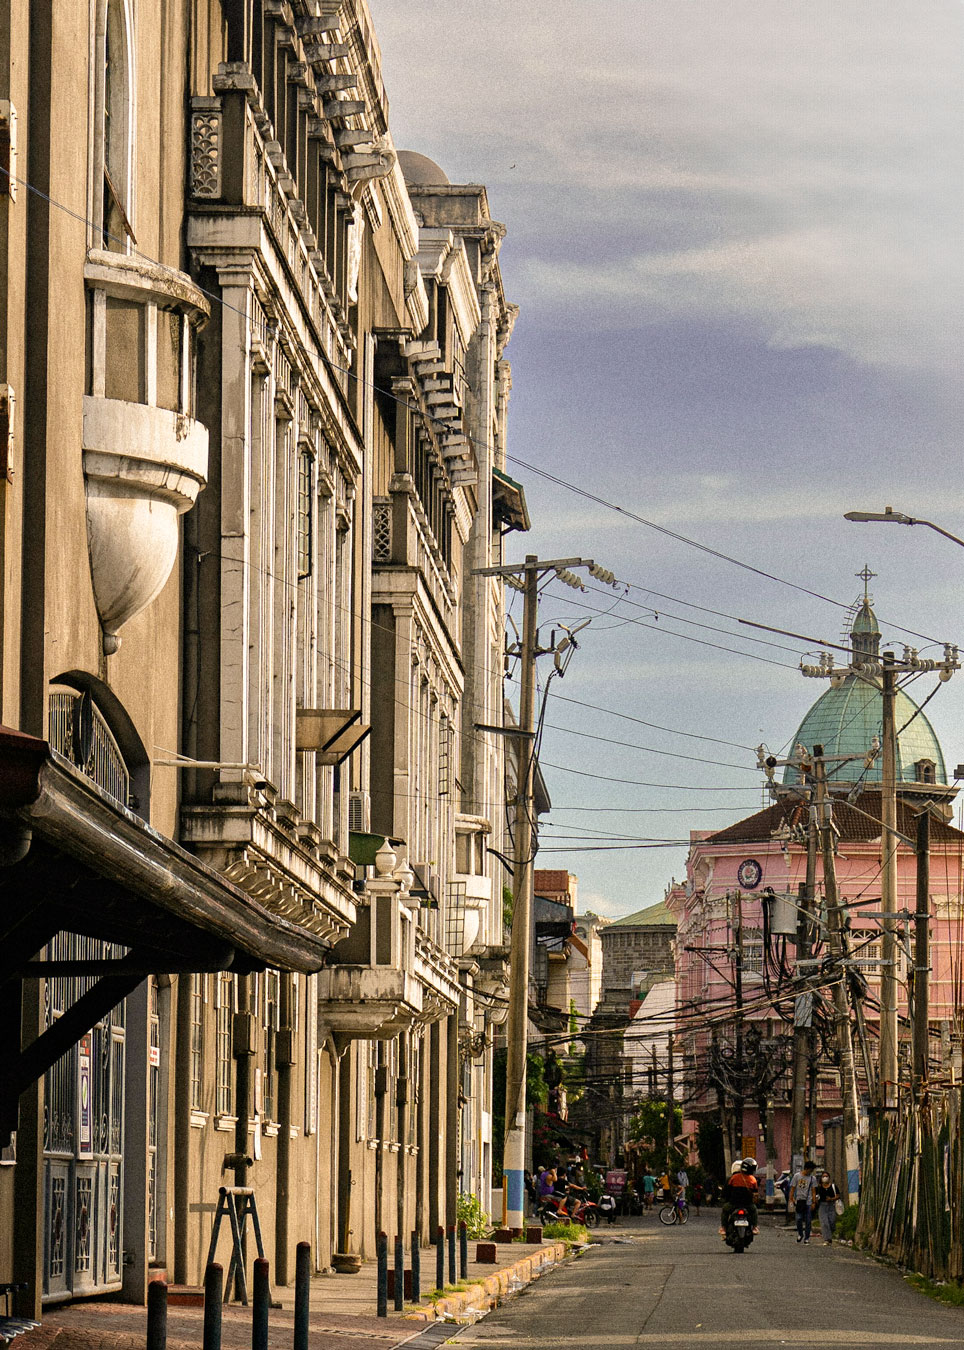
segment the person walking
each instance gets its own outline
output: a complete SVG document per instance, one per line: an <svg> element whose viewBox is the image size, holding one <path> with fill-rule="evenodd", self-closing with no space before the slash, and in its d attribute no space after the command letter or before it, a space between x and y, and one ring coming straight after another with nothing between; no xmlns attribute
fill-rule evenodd
<svg viewBox="0 0 964 1350"><path fill-rule="evenodd" d="M837 1204L841 1198L839 1189L825 1170L817 1181L814 1193L822 1237L825 1245L832 1245L834 1231L838 1215Z"/></svg>
<svg viewBox="0 0 964 1350"><path fill-rule="evenodd" d="M811 1161L804 1163L802 1171L795 1173L791 1183L789 1199L795 1208L797 1235L797 1242L806 1245L810 1242L812 1219L812 1211L816 1186L814 1172L815 1164Z"/></svg>
<svg viewBox="0 0 964 1350"><path fill-rule="evenodd" d="M646 1166L641 1182L642 1186L644 1206L646 1211L652 1210L655 1194L656 1184L656 1180L649 1166Z"/></svg>

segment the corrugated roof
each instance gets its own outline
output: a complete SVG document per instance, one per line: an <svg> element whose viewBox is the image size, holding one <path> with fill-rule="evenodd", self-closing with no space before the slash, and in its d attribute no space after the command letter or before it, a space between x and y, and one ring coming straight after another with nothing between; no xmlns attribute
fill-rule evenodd
<svg viewBox="0 0 964 1350"><path fill-rule="evenodd" d="M662 901L651 906L615 920L608 927L612 928L622 926L655 926L662 925L677 926L676 921Z"/></svg>
<svg viewBox="0 0 964 1350"><path fill-rule="evenodd" d="M706 838L705 843L768 843L782 824L806 824L806 808L797 803L778 802ZM872 841L881 837L881 792L867 791L858 797L855 804L859 811L845 801L834 798L833 819L842 840L851 842ZM930 836L932 844L964 844L964 833L932 817ZM909 803L898 798L897 829L911 839L915 834L917 813Z"/></svg>

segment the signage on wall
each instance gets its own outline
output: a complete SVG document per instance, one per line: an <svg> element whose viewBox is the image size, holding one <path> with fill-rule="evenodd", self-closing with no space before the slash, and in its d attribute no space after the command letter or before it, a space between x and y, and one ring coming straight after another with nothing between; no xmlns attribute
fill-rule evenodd
<svg viewBox="0 0 964 1350"><path fill-rule="evenodd" d="M92 1085L92 1035L89 1031L78 1042L78 1074L79 1108L78 1152L79 1156L90 1156L93 1151L93 1132L91 1091Z"/></svg>
<svg viewBox="0 0 964 1350"><path fill-rule="evenodd" d="M750 858L740 863L737 872L737 879L740 886L745 889L752 890L759 886L763 875L762 865L755 859Z"/></svg>

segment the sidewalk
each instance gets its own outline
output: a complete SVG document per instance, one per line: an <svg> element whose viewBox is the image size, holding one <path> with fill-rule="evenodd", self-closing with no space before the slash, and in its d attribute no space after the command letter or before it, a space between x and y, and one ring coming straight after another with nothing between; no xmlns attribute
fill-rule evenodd
<svg viewBox="0 0 964 1350"><path fill-rule="evenodd" d="M388 1318L376 1318L376 1266L367 1262L356 1275L319 1275L311 1281L310 1350L390 1350L408 1344L411 1350L439 1342L454 1332L456 1322L470 1322L556 1264L566 1255L564 1243L499 1244L497 1264L479 1264L470 1258L466 1289L454 1290L433 1306L424 1296L420 1308L410 1304L399 1314L390 1305ZM39 1329L16 1339L17 1350L144 1350L146 1339L146 1309L116 1302L94 1301L50 1308ZM168 1311L168 1350L197 1350L202 1341L203 1308L170 1307ZM289 1350L292 1344L294 1287L271 1291L282 1307L271 1309L269 1321L269 1350ZM251 1342L251 1309L228 1304L223 1310L222 1343L226 1350L247 1350ZM422 1258L423 1289L434 1283L435 1258L433 1249L425 1249ZM469 1243L469 1258L475 1257L475 1241Z"/></svg>

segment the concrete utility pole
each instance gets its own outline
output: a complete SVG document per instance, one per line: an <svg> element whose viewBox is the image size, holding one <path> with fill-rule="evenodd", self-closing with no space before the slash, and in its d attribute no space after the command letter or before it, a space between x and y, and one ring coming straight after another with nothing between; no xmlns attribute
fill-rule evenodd
<svg viewBox="0 0 964 1350"><path fill-rule="evenodd" d="M928 1076L929 1028L929 959L930 811L925 807L918 816L916 845L917 859L917 876L913 981L913 1094L916 1101L921 1101L925 1093Z"/></svg>
<svg viewBox="0 0 964 1350"><path fill-rule="evenodd" d="M570 655L577 645L571 632L557 648L538 648L538 588L541 577L553 571L566 585L585 590L582 582L568 570L573 567L587 567L592 575L607 584L618 585L613 575L589 559L575 558L544 560L528 554L525 563L474 569L472 575L508 577L518 589L521 571L524 596L523 630L520 647L521 683L519 726L503 732L519 738L519 775L515 805L513 839L513 910L510 951L510 985L507 1024L506 1114L503 1161L505 1225L521 1232L525 1222L524 1174L526 1157L526 1070L534 844L535 720L535 666L537 655L555 652L558 672L562 674L567 663L558 663L565 649ZM479 727L484 731L502 731L494 727Z"/></svg>
<svg viewBox="0 0 964 1350"><path fill-rule="evenodd" d="M791 1130L791 1151L794 1170L798 1170L804 1162L804 1138L806 1115L806 1095L809 1072L810 1047L813 1016L813 994L810 989L796 994L794 1012L794 1040ZM809 809L807 844L806 879L799 889L796 945L798 962L809 959L811 948L811 926L815 905L817 837L816 815L812 805Z"/></svg>
<svg viewBox="0 0 964 1350"><path fill-rule="evenodd" d="M745 1047L743 1009L743 968L744 964L743 945L742 892L738 889L732 899L736 907L735 933L736 937L734 979L735 1009L735 1021L734 1036L737 1091L734 1095L734 1156L743 1158L744 1118L745 1099L743 1090L745 1067L744 1061Z"/></svg>
<svg viewBox="0 0 964 1350"><path fill-rule="evenodd" d="M823 864L824 891L827 911L828 945L839 970L832 983L837 1047L840 1061L843 1128L847 1181L848 1203L856 1203L859 1197L859 1166L858 1143L859 1112L850 1018L850 1008L845 985L846 975L843 929L843 915L836 883L832 825L832 805L827 792L826 770L822 744L814 747L813 766L817 818Z"/></svg>
<svg viewBox="0 0 964 1350"><path fill-rule="evenodd" d="M510 988L507 1026L506 1123L503 1169L507 1199L505 1203L507 1226L511 1229L524 1227L524 1191L526 1100L526 1069L533 865L533 787L535 764L535 657L538 610L538 580L537 559L531 554L526 558L521 670L519 769L513 839L513 903L510 956Z"/></svg>
<svg viewBox="0 0 964 1350"><path fill-rule="evenodd" d="M895 1107L898 1087L898 1044L896 950L897 861L896 733L895 710L897 675L894 652L882 653L882 700L881 821L881 904L882 942L881 946L879 1078L882 1103L885 1107Z"/></svg>

